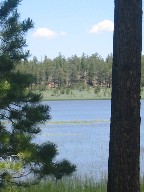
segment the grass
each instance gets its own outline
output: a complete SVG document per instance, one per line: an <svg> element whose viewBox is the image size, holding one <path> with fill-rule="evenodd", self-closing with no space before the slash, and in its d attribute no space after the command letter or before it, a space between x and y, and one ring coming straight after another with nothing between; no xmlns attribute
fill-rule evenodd
<svg viewBox="0 0 144 192"><path fill-rule="evenodd" d="M93 88L88 89L90 90L84 90L80 91L76 89L72 90L67 94L66 92L61 93L60 90L56 93L55 94L55 89L50 90L42 91L41 92L43 96L43 100L72 100L88 100L105 99L110 99L111 91L110 89L101 89L96 95Z"/></svg>
<svg viewBox="0 0 144 192"><path fill-rule="evenodd" d="M87 90L83 90L73 89L68 93L65 92L67 91L62 92L59 90L56 91L56 88L54 89L55 88L43 91L39 91L41 92L43 96L43 100L45 101L50 100L106 100L111 99L111 89L109 88L101 88L99 92L97 93L95 93L94 88L90 88ZM141 99L144 99L144 89L142 89L141 92Z"/></svg>
<svg viewBox="0 0 144 192"><path fill-rule="evenodd" d="M32 191L39 192L70 192L101 192L106 192L106 185L103 183L99 184L95 184L94 182L88 180L83 182L80 180L64 180L57 182L58 183L54 182L44 183L39 185L40 187L41 188L34 187L36 188L32 187L29 191L26 192L34 192Z"/></svg>
<svg viewBox="0 0 144 192"><path fill-rule="evenodd" d="M94 182L94 180L92 179L83 179L75 177L73 178L66 178L56 182L55 180L42 181L42 182L37 185L34 185L30 187L24 188L17 188L13 186L9 187L6 187L8 188L1 191L4 192L106 192L106 181L103 181L99 183Z"/></svg>
<svg viewBox="0 0 144 192"><path fill-rule="evenodd" d="M37 185L32 186L27 188L17 188L13 186L9 187L6 187L8 188L0 191L4 192L106 192L107 190L107 181L105 180L100 181L102 182L97 183L92 179L87 179L89 178L83 179L75 177L73 178L66 178L56 182L56 181L53 180L43 181ZM141 188L140 192L144 192L144 180L141 180Z"/></svg>

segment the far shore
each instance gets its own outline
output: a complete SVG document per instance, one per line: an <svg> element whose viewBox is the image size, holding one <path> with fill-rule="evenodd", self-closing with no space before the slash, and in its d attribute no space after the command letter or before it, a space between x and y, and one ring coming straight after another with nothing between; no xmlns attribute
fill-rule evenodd
<svg viewBox="0 0 144 192"><path fill-rule="evenodd" d="M42 91L39 92L43 95L43 101L56 101L73 100L111 100L111 90L109 89L105 89L107 90L102 89L101 91L96 94L92 91L94 90L84 91L72 90L71 93L67 94L65 93L61 94L60 92L56 94L54 94L54 92L50 90ZM142 91L141 95L141 99L144 99L144 91Z"/></svg>
<svg viewBox="0 0 144 192"><path fill-rule="evenodd" d="M64 101L68 100L66 101L70 100L68 101L77 100L109 100L112 98L87 98L83 99L79 98L71 98L73 99L67 98L62 99L64 98L43 98L42 101Z"/></svg>
<svg viewBox="0 0 144 192"><path fill-rule="evenodd" d="M50 101L54 100L52 101L61 100L108 100L112 97L110 97L111 93L110 90L106 89L107 90L100 90L97 94L96 92L95 94L93 89L80 91L75 89L73 90L72 90L68 93L65 92L61 93L61 91L49 90L42 91L40 92L43 96L43 100L45 101L49 101L52 100Z"/></svg>

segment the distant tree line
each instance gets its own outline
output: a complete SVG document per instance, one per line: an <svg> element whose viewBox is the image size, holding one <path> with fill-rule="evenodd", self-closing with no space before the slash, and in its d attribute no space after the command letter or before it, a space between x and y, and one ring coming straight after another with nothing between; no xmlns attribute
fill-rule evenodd
<svg viewBox="0 0 144 192"><path fill-rule="evenodd" d="M93 54L89 56L83 53L81 57L79 57L76 55L66 58L63 55L59 54L56 58L52 59L50 59L46 55L42 61L40 61L34 56L32 60L28 60L22 61L20 65L17 66L17 70L24 73L28 73L33 74L34 78L33 80L33 84L31 84L31 89L46 90L50 88L77 88L84 89L88 87L89 86L97 88L101 88L103 87L107 88L111 88L112 74L112 61L113 57L111 53L108 55L105 60L97 53ZM144 56L142 56L142 73L141 86L144 87Z"/></svg>
<svg viewBox="0 0 144 192"><path fill-rule="evenodd" d="M34 78L33 82L32 89L38 89L45 90L49 88L54 88L58 87L60 88L64 87L79 88L85 89L85 87L89 86L100 87L102 86L111 87L111 77L112 59L112 55L108 55L105 61L104 60L98 53L92 54L91 56L87 56L84 52L80 58L76 55L66 58L62 55L60 54L55 58L53 60L48 58L46 55L42 61L37 61L39 60L35 57L34 56L32 60L28 60L21 62L21 64L17 66L17 70L24 73L29 73L33 74Z"/></svg>

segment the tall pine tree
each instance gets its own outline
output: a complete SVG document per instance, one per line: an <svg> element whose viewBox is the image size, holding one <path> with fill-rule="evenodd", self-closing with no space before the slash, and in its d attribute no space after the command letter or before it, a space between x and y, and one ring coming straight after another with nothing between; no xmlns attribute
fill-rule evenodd
<svg viewBox="0 0 144 192"><path fill-rule="evenodd" d="M142 40L142 0L115 0L114 30L113 53L112 80L112 92L111 115L110 138L109 152L108 175L108 192L140 192L140 184L139 180L140 174L140 131L140 91L141 69L141 62Z"/></svg>

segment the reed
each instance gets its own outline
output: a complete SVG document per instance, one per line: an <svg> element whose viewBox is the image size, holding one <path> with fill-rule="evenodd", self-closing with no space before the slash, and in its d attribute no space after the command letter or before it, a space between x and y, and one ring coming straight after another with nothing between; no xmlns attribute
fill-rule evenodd
<svg viewBox="0 0 144 192"><path fill-rule="evenodd" d="M37 185L34 185L26 188L22 188L13 186L10 186L5 189L1 190L3 192L106 192L107 190L107 182L106 180L102 180L99 182L95 182L94 179L85 178L85 179L77 177L68 178L65 178L61 180L58 181L50 179L43 181ZM141 180L141 188L140 192L144 192L144 181L142 178Z"/></svg>
<svg viewBox="0 0 144 192"><path fill-rule="evenodd" d="M50 179L43 181L41 181L38 185L34 185L26 188L18 187L18 188L14 186L10 186L5 189L2 190L2 192L106 192L106 181L102 181L98 183L97 183L92 179L87 178L71 177L73 178L69 177L71 178L65 178L61 180L58 181Z"/></svg>

